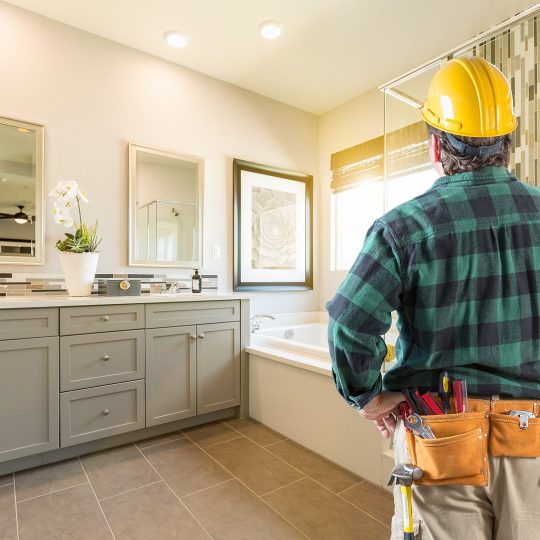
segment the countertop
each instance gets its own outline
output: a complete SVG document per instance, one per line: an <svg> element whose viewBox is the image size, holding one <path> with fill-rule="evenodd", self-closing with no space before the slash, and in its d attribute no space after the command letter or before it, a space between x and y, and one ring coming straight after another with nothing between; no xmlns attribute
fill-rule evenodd
<svg viewBox="0 0 540 540"><path fill-rule="evenodd" d="M243 300L252 298L253 295L241 293L227 293L203 292L194 294L186 292L174 295L162 294L143 294L139 296L115 296L93 295L89 297L70 297L66 295L51 295L43 296L39 295L29 296L12 296L0 297L0 309L32 308L47 307L62 307L108 305L121 304L138 304L180 302L184 302L234 300Z"/></svg>

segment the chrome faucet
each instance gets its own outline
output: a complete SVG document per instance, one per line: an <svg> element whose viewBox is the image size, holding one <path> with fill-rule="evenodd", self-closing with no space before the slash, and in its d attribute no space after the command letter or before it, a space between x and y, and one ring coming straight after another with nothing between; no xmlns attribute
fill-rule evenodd
<svg viewBox="0 0 540 540"><path fill-rule="evenodd" d="M262 323L261 319L268 319L275 320L275 317L271 315L265 314L260 314L250 317L250 327L252 335L255 332L260 329L260 324Z"/></svg>

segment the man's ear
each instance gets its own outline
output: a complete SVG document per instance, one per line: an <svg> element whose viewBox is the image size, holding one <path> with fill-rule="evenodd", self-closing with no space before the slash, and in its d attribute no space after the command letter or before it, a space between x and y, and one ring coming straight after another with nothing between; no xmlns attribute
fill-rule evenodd
<svg viewBox="0 0 540 540"><path fill-rule="evenodd" d="M430 158L433 164L441 161L440 149L439 140L436 134L432 133L430 136L430 146L429 144L430 152Z"/></svg>

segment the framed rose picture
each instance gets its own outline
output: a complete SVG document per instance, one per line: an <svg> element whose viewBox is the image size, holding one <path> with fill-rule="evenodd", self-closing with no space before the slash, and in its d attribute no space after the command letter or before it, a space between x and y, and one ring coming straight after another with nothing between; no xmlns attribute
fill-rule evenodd
<svg viewBox="0 0 540 540"><path fill-rule="evenodd" d="M246 291L307 290L313 288L312 202L313 177L309 175L235 159L233 163L234 254L233 291Z"/></svg>

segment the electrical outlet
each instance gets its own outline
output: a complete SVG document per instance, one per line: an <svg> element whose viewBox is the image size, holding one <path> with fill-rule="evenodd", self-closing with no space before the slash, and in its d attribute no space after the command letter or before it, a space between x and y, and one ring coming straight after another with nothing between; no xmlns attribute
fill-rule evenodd
<svg viewBox="0 0 540 540"><path fill-rule="evenodd" d="M213 259L220 259L221 257L220 246L216 245L215 244L212 248L212 253Z"/></svg>

